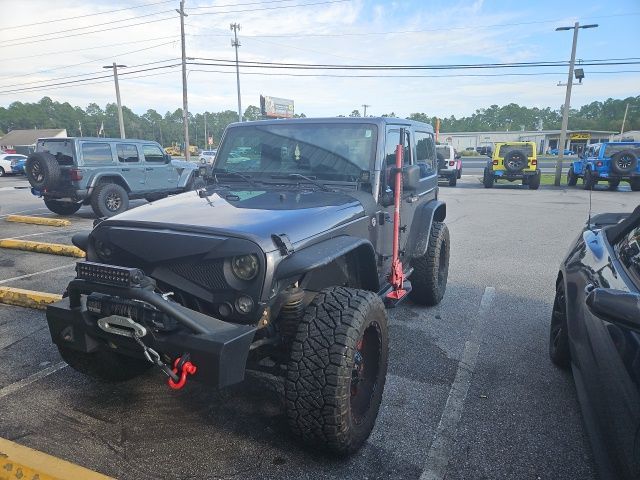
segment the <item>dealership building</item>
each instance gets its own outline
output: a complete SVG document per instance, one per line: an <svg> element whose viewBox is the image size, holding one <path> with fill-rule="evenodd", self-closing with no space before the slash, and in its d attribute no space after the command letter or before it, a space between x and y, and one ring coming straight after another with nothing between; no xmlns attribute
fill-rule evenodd
<svg viewBox="0 0 640 480"><path fill-rule="evenodd" d="M536 142L538 153L544 153L549 149L558 148L560 134L560 130L540 130L528 131L521 131L466 132L443 133L439 132L438 142L449 144L459 151L467 149L493 145L497 142L531 141ZM616 132L591 130L568 130L565 147L574 151L587 144L609 141Z"/></svg>

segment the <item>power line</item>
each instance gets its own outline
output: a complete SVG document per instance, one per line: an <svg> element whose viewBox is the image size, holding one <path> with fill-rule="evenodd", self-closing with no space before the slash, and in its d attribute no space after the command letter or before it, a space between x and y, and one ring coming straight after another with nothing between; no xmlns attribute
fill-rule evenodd
<svg viewBox="0 0 640 480"><path fill-rule="evenodd" d="M196 16L207 15L217 15L229 13L238 13L260 11L281 9L302 7L320 5L341 3L350 2L353 0L324 0L317 2L311 3L290 5L286 5L270 7L247 9L243 10L207 12L195 13L190 14Z"/></svg>
<svg viewBox="0 0 640 480"><path fill-rule="evenodd" d="M192 7L185 9L188 11L200 10L205 9L211 9L229 7L235 7L253 5L258 5L278 3L289 2L296 1L294 0L270 0L268 1L261 1L244 3L238 4L239 3L233 4L216 5L206 6L200 6Z"/></svg>
<svg viewBox="0 0 640 480"><path fill-rule="evenodd" d="M145 4L123 8L101 12L70 17L48 20L39 22L20 25L15 26L3 27L3 30L8 30L20 28L24 28L51 23L69 21L74 21L78 19L83 18L102 15L124 11L130 10L163 4L172 3L175 1L173 0L165 0L163 1Z"/></svg>
<svg viewBox="0 0 640 480"><path fill-rule="evenodd" d="M21 82L17 84L4 85L0 85L0 89L16 86L51 82L60 80L64 80L81 77L89 76L104 73L101 71L97 72L94 72L82 74L78 74L61 77L45 79L46 80L39 80L28 82ZM133 65L128 68L134 68L168 62L179 60L176 58L170 59L157 61L134 65ZM124 75L126 73L121 71L120 75ZM97 59L96 62L105 59ZM113 57L108 57L106 58L110 59Z"/></svg>
<svg viewBox="0 0 640 480"><path fill-rule="evenodd" d="M51 69L32 72L12 76L2 77L0 78L7 79L22 77L23 78L32 75L36 75L42 73L47 73L53 71L65 69L97 62L114 58L115 57L121 57L140 52L149 50L174 43L174 41L171 41L144 48L126 52L123 52L116 54L75 64L56 67ZM27 83L39 83L36 81L31 82L21 82L18 86ZM7 86L0 86L0 88L4 88ZM56 79L44 80L47 81L54 80ZM76 76L82 76L81 74Z"/></svg>

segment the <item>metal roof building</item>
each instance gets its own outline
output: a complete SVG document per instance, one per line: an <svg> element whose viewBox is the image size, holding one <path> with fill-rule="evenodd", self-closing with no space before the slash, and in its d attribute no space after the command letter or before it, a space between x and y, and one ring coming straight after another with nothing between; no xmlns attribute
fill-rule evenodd
<svg viewBox="0 0 640 480"><path fill-rule="evenodd" d="M9 132L0 139L0 149L16 149L16 147L34 147L38 138L51 137L66 137L67 133L66 129L30 129L28 130L13 130Z"/></svg>
<svg viewBox="0 0 640 480"><path fill-rule="evenodd" d="M542 130L524 131L516 130L514 131L468 132L439 133L439 141L453 146L457 151L485 146L491 146L497 142L522 141L532 141L537 144L539 153L543 153L550 149L558 148L560 130ZM590 143L597 143L610 140L615 132L611 131L583 130L568 130L565 148L574 149L579 146L583 146Z"/></svg>

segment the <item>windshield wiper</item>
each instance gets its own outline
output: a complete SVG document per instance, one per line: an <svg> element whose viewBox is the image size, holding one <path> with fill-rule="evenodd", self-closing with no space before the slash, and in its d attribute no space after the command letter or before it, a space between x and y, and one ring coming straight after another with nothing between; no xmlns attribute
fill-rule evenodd
<svg viewBox="0 0 640 480"><path fill-rule="evenodd" d="M243 174L239 172L226 170L227 169L213 169L212 172L217 183L219 183L215 176L216 174L229 175L235 176L240 178L246 181L250 184L254 186L258 186L256 181L248 175Z"/></svg>
<svg viewBox="0 0 640 480"><path fill-rule="evenodd" d="M319 182L313 178L297 173L292 173L284 175L273 175L270 177L276 179L281 178L279 179L297 178L302 179L308 182L317 186L325 191L333 192L334 190Z"/></svg>

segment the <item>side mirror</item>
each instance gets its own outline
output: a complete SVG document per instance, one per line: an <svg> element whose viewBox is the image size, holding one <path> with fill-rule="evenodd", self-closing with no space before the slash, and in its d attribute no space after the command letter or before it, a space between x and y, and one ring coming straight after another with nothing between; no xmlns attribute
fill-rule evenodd
<svg viewBox="0 0 640 480"><path fill-rule="evenodd" d="M164 155L165 159L165 163L167 163L167 164L171 162L172 158L169 154L166 154Z"/></svg>
<svg viewBox="0 0 640 480"><path fill-rule="evenodd" d="M622 327L640 332L640 294L632 293L613 289L597 288L590 292L586 299L586 303L591 313L605 320Z"/></svg>
<svg viewBox="0 0 640 480"><path fill-rule="evenodd" d="M415 190L418 188L421 176L421 169L419 165L411 165L403 167L403 188L406 190Z"/></svg>

